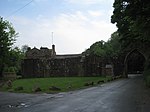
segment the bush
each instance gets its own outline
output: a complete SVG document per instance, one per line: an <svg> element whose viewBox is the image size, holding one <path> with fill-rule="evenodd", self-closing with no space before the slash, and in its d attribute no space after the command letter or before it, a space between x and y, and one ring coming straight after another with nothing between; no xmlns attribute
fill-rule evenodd
<svg viewBox="0 0 150 112"><path fill-rule="evenodd" d="M146 86L150 87L150 76L147 76L146 81Z"/></svg>
<svg viewBox="0 0 150 112"><path fill-rule="evenodd" d="M11 80L9 79L13 80L16 79L16 67L5 67L3 73L3 79L6 80Z"/></svg>
<svg viewBox="0 0 150 112"><path fill-rule="evenodd" d="M143 74L144 74L144 78L145 80L146 86L150 87L150 69L146 69L148 70L145 70Z"/></svg>
<svg viewBox="0 0 150 112"><path fill-rule="evenodd" d="M24 89L22 88L24 87L21 86L17 87L14 89L16 91L20 91Z"/></svg>
<svg viewBox="0 0 150 112"><path fill-rule="evenodd" d="M5 67L4 70L4 72L11 72L15 73L16 71L16 67Z"/></svg>

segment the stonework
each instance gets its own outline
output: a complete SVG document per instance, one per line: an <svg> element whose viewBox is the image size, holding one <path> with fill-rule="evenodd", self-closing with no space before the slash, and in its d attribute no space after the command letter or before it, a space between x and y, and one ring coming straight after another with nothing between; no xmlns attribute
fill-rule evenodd
<svg viewBox="0 0 150 112"><path fill-rule="evenodd" d="M53 49L49 49L46 47L42 47L39 49L35 48L35 47L32 49L26 52L26 59L48 59L54 57L55 57L56 54L54 45L53 44Z"/></svg>
<svg viewBox="0 0 150 112"><path fill-rule="evenodd" d="M52 49L44 48L46 47L41 47L40 49L34 48L26 52L26 56L22 63L22 71L23 77L29 78L30 77L57 77L57 76L61 77L65 76L69 77L74 76L101 76L106 74L105 66L107 63L102 58L95 56L85 56L81 54L62 55L56 55L55 48L54 44L52 47ZM109 75L113 75L111 74L109 73Z"/></svg>

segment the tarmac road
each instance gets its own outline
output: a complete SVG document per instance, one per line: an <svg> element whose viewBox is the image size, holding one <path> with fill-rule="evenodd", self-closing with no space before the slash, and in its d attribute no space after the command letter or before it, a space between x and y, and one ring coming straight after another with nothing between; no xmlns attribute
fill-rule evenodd
<svg viewBox="0 0 150 112"><path fill-rule="evenodd" d="M141 76L133 76L127 79L122 79L107 83L99 86L81 90L70 92L55 94L24 94L10 93L0 92L0 112L150 112L150 89L146 88L144 84L143 80Z"/></svg>

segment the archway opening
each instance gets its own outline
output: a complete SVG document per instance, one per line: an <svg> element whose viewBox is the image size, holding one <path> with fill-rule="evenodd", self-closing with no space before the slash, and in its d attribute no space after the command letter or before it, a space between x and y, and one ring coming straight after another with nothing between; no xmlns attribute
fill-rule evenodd
<svg viewBox="0 0 150 112"><path fill-rule="evenodd" d="M125 61L125 74L127 77L134 74L135 75L141 75L143 73L144 69L144 65L146 60L144 54L143 55L140 51L136 50L135 50L131 51L131 52L127 54Z"/></svg>

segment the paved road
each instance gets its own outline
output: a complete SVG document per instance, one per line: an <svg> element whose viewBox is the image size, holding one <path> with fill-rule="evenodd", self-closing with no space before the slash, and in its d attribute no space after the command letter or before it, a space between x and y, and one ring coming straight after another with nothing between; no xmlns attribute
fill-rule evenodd
<svg viewBox="0 0 150 112"><path fill-rule="evenodd" d="M128 79L123 79L104 84L100 86L88 88L89 89L80 90L71 92L55 94L51 95L52 94L35 94L37 95L29 94L25 94L5 93L1 92L0 95L0 112L150 112L150 90L144 86L143 80L141 76L137 76L139 77L132 77Z"/></svg>

